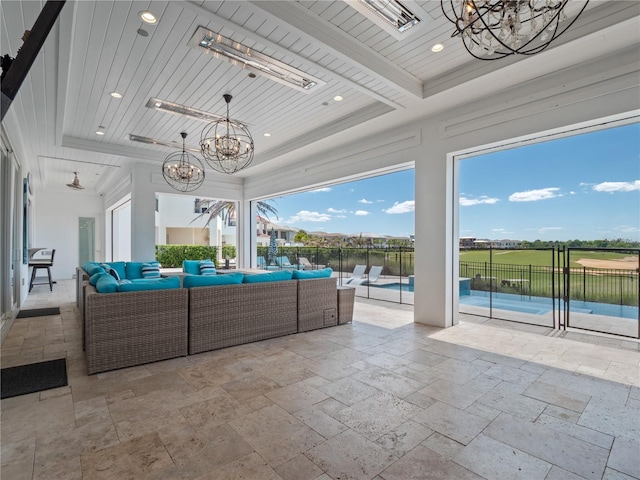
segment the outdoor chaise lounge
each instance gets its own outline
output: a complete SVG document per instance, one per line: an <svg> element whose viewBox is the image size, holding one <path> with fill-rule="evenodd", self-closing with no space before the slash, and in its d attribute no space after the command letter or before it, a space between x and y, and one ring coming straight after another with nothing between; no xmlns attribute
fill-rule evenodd
<svg viewBox="0 0 640 480"><path fill-rule="evenodd" d="M352 285L371 284L377 282L382 272L383 268L382 266L375 266L375 265L371 267L367 277L362 276L359 278L354 279L349 283Z"/></svg>
<svg viewBox="0 0 640 480"><path fill-rule="evenodd" d="M320 269L324 269L326 265L313 264L305 257L299 257L298 260L299 265L302 269L307 270Z"/></svg>
<svg viewBox="0 0 640 480"><path fill-rule="evenodd" d="M257 256L257 268L261 269L265 269L267 265L267 263L264 257L262 256Z"/></svg>
<svg viewBox="0 0 640 480"><path fill-rule="evenodd" d="M292 264L288 258L287 256L283 256L279 257L276 257L276 262L280 268L285 269L296 269L296 265Z"/></svg>
<svg viewBox="0 0 640 480"><path fill-rule="evenodd" d="M355 266L350 278L343 283L348 284L352 283L356 280L358 280L362 278L364 274L366 269L366 265L355 265Z"/></svg>

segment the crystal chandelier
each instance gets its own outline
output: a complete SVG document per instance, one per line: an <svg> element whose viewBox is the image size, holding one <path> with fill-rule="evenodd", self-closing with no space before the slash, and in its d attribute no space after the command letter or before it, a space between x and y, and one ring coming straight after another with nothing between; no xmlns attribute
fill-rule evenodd
<svg viewBox="0 0 640 480"><path fill-rule="evenodd" d="M228 93L223 96L227 105L227 116L206 126L202 133L200 142L201 152L210 167L221 173L232 174L248 166L254 158L254 145L252 137L247 128L242 124L229 118L229 104L232 98Z"/></svg>
<svg viewBox="0 0 640 480"><path fill-rule="evenodd" d="M173 153L166 158L163 164L162 170L165 181L173 188L181 192L186 192L195 190L201 186L205 178L204 166L201 160L194 155L186 151L185 144L185 140L187 136L187 132L182 132L183 146L182 151Z"/></svg>
<svg viewBox="0 0 640 480"><path fill-rule="evenodd" d="M483 60L495 60L511 55L532 55L540 52L547 48L549 44L568 29L585 9L588 0L581 1L581 8L571 21L567 23L567 17L564 11L570 0L441 0L442 10L446 18L457 26L451 37L460 36L468 52L476 58ZM445 5L449 6L449 13Z"/></svg>

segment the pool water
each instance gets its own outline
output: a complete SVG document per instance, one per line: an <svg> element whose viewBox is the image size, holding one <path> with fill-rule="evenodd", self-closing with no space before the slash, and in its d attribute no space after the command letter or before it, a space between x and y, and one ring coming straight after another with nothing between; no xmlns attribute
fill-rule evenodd
<svg viewBox="0 0 640 480"><path fill-rule="evenodd" d="M498 293L494 292L491 304L493 308L532 314L543 315L552 311L553 306L551 298ZM638 307L572 300L570 304L570 312L600 315L633 319L638 319ZM460 295L460 304L490 308L489 292L471 290L470 293ZM415 291L412 285L397 283L370 285L372 287L409 292ZM559 303L556 299L556 309Z"/></svg>

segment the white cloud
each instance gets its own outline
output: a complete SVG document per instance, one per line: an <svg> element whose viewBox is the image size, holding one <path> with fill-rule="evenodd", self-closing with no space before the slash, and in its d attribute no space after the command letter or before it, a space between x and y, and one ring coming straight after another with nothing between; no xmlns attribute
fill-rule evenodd
<svg viewBox="0 0 640 480"><path fill-rule="evenodd" d="M370 212L363 210L357 210L356 212L355 210L355 215L358 216L365 216L370 215Z"/></svg>
<svg viewBox="0 0 640 480"><path fill-rule="evenodd" d="M379 199L375 201L378 203L383 203L386 201L382 199Z"/></svg>
<svg viewBox="0 0 640 480"><path fill-rule="evenodd" d="M640 228L633 226L625 225L615 226L614 230L624 233L631 233L640 232Z"/></svg>
<svg viewBox="0 0 640 480"><path fill-rule="evenodd" d="M628 192L633 191L640 190L640 180L637 180L633 182L604 182L597 184L592 187L594 191L603 192Z"/></svg>
<svg viewBox="0 0 640 480"><path fill-rule="evenodd" d="M564 228L562 227L543 227L539 229L540 234L541 233L544 233L548 231L561 230Z"/></svg>
<svg viewBox="0 0 640 480"><path fill-rule="evenodd" d="M559 196L557 193L560 189L556 187L548 187L550 188L539 189L513 193L509 198L509 201L516 202L524 202L537 201L549 199Z"/></svg>
<svg viewBox="0 0 640 480"><path fill-rule="evenodd" d="M472 199L464 197L460 197L459 202L460 206L472 206L482 204L494 204L500 201L498 198L493 198L486 196L482 196L477 199Z"/></svg>
<svg viewBox="0 0 640 480"><path fill-rule="evenodd" d="M357 201L359 202L357 203L370 204L374 202L368 200L364 198L363 198Z"/></svg>
<svg viewBox="0 0 640 480"><path fill-rule="evenodd" d="M347 218L347 216L345 215L336 215L336 218L340 218L341 219Z"/></svg>
<svg viewBox="0 0 640 480"><path fill-rule="evenodd" d="M346 213L346 210L344 209L335 209L330 207L330 208L327 209L327 212L332 213Z"/></svg>
<svg viewBox="0 0 640 480"><path fill-rule="evenodd" d="M290 224L300 222L325 222L331 220L332 216L328 214L303 210L294 215L286 221L284 223Z"/></svg>
<svg viewBox="0 0 640 480"><path fill-rule="evenodd" d="M394 202L393 206L387 209L383 209L383 213L384 212L388 214L396 214L409 213L415 211L415 200L399 202Z"/></svg>
<svg viewBox="0 0 640 480"><path fill-rule="evenodd" d="M310 193L316 193L329 192L333 189L330 187L323 187L318 189L312 190L311 189Z"/></svg>

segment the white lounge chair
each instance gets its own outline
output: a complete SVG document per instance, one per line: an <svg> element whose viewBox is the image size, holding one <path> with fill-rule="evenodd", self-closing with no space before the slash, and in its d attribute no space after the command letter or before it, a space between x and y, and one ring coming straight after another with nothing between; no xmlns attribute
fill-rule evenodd
<svg viewBox="0 0 640 480"><path fill-rule="evenodd" d="M300 268L305 270L320 269L324 269L326 265L321 265L317 264L315 265L310 262L309 261L306 257L299 257L298 259L299 267L302 267Z"/></svg>
<svg viewBox="0 0 640 480"><path fill-rule="evenodd" d="M352 276L343 283L348 284L355 282L354 281L362 279L366 269L366 265L355 265L353 272L351 275Z"/></svg>
<svg viewBox="0 0 640 480"><path fill-rule="evenodd" d="M372 266L369 272L367 277L362 277L358 279L355 279L349 283L356 285L376 283L380 276L383 269L383 266Z"/></svg>

